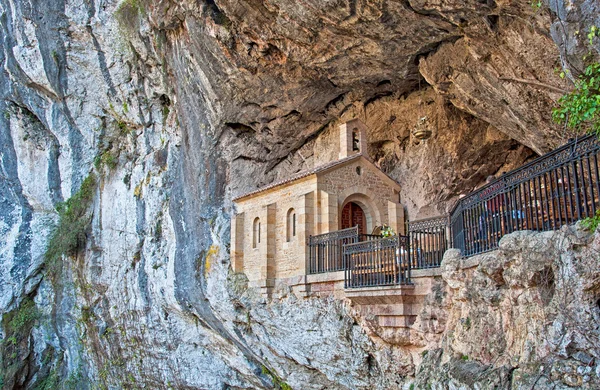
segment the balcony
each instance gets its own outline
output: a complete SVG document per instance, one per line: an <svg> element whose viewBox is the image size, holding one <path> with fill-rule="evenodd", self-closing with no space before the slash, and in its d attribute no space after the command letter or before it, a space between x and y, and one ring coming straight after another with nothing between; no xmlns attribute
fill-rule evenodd
<svg viewBox="0 0 600 390"><path fill-rule="evenodd" d="M408 237L402 236L383 237L376 235L359 234L358 227L354 227L333 232L309 237L308 241L309 257L307 273L311 275L330 272L344 271L344 288L352 288L406 284L410 284L410 254Z"/></svg>

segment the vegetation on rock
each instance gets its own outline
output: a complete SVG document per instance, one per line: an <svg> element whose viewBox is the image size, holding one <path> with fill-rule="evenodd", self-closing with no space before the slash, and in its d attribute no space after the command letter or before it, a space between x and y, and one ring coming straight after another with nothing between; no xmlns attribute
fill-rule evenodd
<svg viewBox="0 0 600 390"><path fill-rule="evenodd" d="M263 365L261 368L262 374L267 376L271 378L272 381L274 386L278 389L283 390L292 390L292 387L284 381L276 374L271 370L265 366Z"/></svg>
<svg viewBox="0 0 600 390"><path fill-rule="evenodd" d="M568 128L579 131L593 132L600 136L600 63L593 63L586 68L584 72L576 82L574 90L568 94L564 95L558 102L558 107L553 110L553 119L558 123L563 123Z"/></svg>
<svg viewBox="0 0 600 390"><path fill-rule="evenodd" d="M15 383L16 378L26 364L26 360L29 353L29 337L31 330L34 325L36 320L40 317L40 313L31 297L25 297L17 308L2 315L2 325L6 333L4 338L0 344L0 385L5 386L10 386Z"/></svg>
<svg viewBox="0 0 600 390"><path fill-rule="evenodd" d="M51 276L55 276L60 268L60 262L63 256L74 256L86 241L86 233L91 221L91 216L88 215L88 209L93 199L94 191L96 187L96 178L94 174L90 174L83 182L78 192L66 201L58 206L57 210L59 214L59 222L49 241L45 255L46 268Z"/></svg>

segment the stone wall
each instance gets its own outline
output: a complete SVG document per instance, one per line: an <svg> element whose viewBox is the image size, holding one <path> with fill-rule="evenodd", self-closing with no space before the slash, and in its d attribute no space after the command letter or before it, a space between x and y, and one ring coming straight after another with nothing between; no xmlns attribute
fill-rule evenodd
<svg viewBox="0 0 600 390"><path fill-rule="evenodd" d="M414 336L426 345L420 370L416 373L416 388L444 388L451 387L472 389L476 386L512 389L546 388L567 389L572 387L590 389L600 387L600 331L597 325L600 318L600 234L593 235L581 229L565 226L558 231L539 233L528 231L515 232L501 239L499 250L462 260L457 250L448 250L442 263L442 278L438 280L417 319Z"/></svg>
<svg viewBox="0 0 600 390"><path fill-rule="evenodd" d="M307 204L306 196L313 193L316 189L316 177L309 177L271 189L238 201L236 214L243 214L243 239L239 241L239 236L234 237L238 244L232 245L232 253L242 252L241 260L244 265L235 264L235 268L246 273L250 281L256 282L270 280L270 286L275 278L286 278L305 274L305 267L306 239L314 230L313 224L314 216L308 218L307 213L314 214L317 209ZM288 211L293 208L297 216L297 233L288 243L287 239L287 217ZM253 249L253 225L256 218L261 220L261 239L257 247Z"/></svg>
<svg viewBox="0 0 600 390"><path fill-rule="evenodd" d="M371 163L361 159L324 173L319 176L319 188L329 194L332 203L337 204L337 209L341 214L342 207L350 201L357 203L362 207L367 216L367 233L371 233L372 229L385 223L393 227L395 231L403 232L404 221L403 216L403 210L399 200L399 194L400 186L384 174ZM340 214L336 215L339 224Z"/></svg>
<svg viewBox="0 0 600 390"><path fill-rule="evenodd" d="M359 157L356 161L342 164L324 172L281 185L238 200L236 212L231 225L232 237L231 255L234 261L233 268L240 272L245 272L252 283L267 284L272 288L275 279L288 278L306 274L307 249L305 240L312 234L320 234L338 230L340 225L341 211L343 205L349 201L359 202L366 212L368 233L375 227L384 223L389 224L397 231L403 231L402 207L397 201L399 186L377 169L374 165ZM294 209L297 216L297 235L287 242L287 216L290 209ZM255 221L260 221L261 229L261 239L254 248L255 235L254 228Z"/></svg>

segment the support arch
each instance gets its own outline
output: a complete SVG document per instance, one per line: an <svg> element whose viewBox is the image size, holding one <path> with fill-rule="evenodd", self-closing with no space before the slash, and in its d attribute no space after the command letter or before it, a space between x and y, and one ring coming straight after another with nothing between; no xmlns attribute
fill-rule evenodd
<svg viewBox="0 0 600 390"><path fill-rule="evenodd" d="M375 226L381 225L381 214L375 204L374 199L364 192L352 192L354 193L346 194L339 199L344 199L339 206L339 226L342 227L342 210L350 203L355 203L361 208L365 215L366 223L366 233L371 233ZM365 188L365 192L369 191Z"/></svg>

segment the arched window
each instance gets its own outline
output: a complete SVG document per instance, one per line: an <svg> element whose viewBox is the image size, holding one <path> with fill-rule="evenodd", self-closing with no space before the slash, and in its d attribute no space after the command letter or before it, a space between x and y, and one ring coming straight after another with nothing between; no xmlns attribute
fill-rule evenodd
<svg viewBox="0 0 600 390"><path fill-rule="evenodd" d="M295 211L292 207L287 213L287 241L290 242L296 235L296 213Z"/></svg>
<svg viewBox="0 0 600 390"><path fill-rule="evenodd" d="M352 150L355 151L360 151L360 144L359 133L357 128L356 128L352 130Z"/></svg>
<svg viewBox="0 0 600 390"><path fill-rule="evenodd" d="M260 220L257 216L254 221L253 224L253 233L252 238L253 236L252 244L252 248L257 248L258 244L260 244L261 228Z"/></svg>

